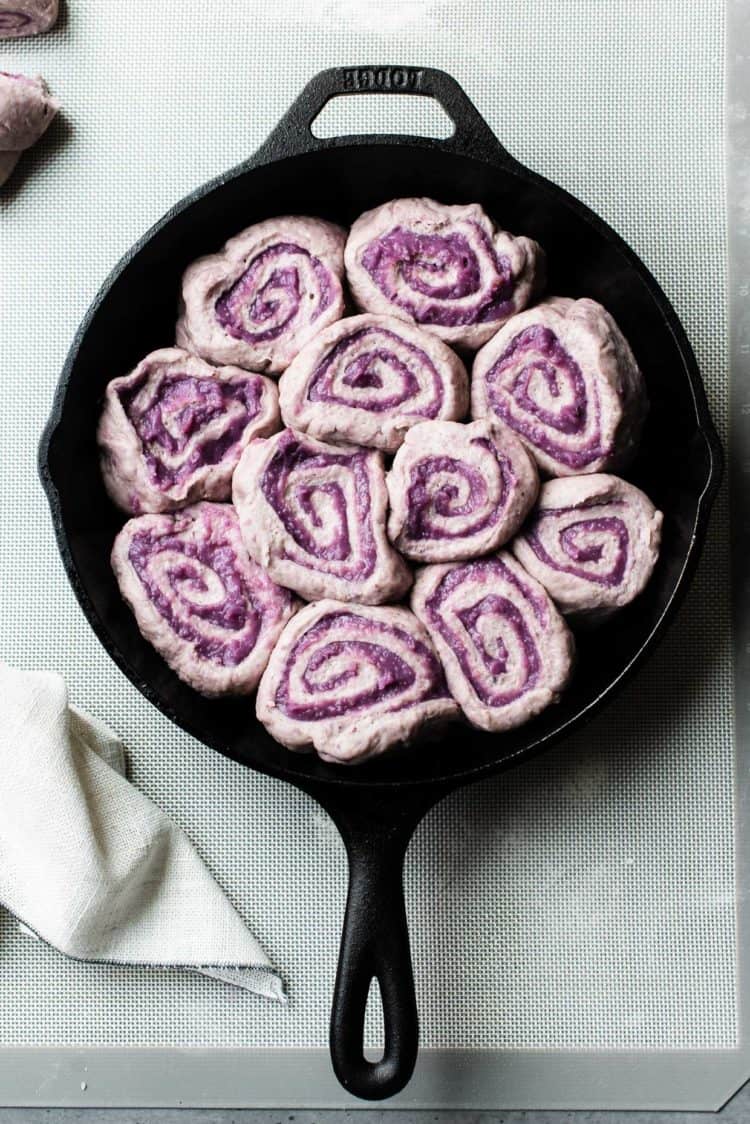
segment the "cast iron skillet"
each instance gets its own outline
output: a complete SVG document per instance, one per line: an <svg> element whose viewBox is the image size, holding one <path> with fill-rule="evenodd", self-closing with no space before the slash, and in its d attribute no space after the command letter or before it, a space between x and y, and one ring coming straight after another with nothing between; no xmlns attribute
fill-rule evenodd
<svg viewBox="0 0 750 1124"><path fill-rule="evenodd" d="M427 810L453 789L509 767L548 747L594 715L654 647L689 585L706 532L709 511L721 474L721 452L693 354L673 309L651 275L618 235L572 196L519 165L502 147L454 79L439 70L387 66L328 70L313 78L256 156L179 202L121 261L92 304L70 350L40 448L40 471L68 576L91 625L114 660L145 696L178 725L218 751L250 767L287 780L313 796L333 817L348 849L350 881L331 1021L330 1042L334 1070L344 1086L358 1096L379 1100L400 1091L412 1074L418 1047L418 1022L401 881L404 854L411 834ZM181 273L195 257L217 249L232 234L258 220L284 213L314 214L346 224L366 209L396 196L428 195L446 203L479 201L505 229L535 237L548 252L551 294L596 297L612 312L630 341L647 380L652 409L637 463L628 474L665 513L663 549L653 580L636 602L597 632L579 637L579 663L575 679L560 703L521 729L494 736L455 726L442 736L368 765L346 769L282 750L258 724L249 701L206 700L180 682L140 635L119 594L108 561L113 538L124 519L106 498L98 469L94 430L106 381L128 371L149 350L172 343ZM363 92L424 94L437 99L456 125L449 140L383 135L315 139L309 126L332 95ZM362 1055L363 1018L371 979L378 980L384 1012L385 1054L372 1063Z"/></svg>

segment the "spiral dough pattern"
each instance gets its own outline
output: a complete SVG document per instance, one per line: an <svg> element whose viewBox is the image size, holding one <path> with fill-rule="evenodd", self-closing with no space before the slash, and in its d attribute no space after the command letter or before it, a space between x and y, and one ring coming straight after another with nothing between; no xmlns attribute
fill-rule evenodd
<svg viewBox="0 0 750 1124"><path fill-rule="evenodd" d="M261 568L249 560L241 539L237 517L231 505L200 503L174 514L144 515L130 520L116 537L112 553L112 565L123 596L134 613L140 630L180 678L206 696L249 693L255 688L281 630L294 611L296 603L287 590L279 588Z"/></svg>
<svg viewBox="0 0 750 1124"><path fill-rule="evenodd" d="M324 760L345 763L359 762L413 736L428 721L456 717L458 710L447 689L443 671L425 630L408 610L400 607L375 608L348 604L326 599L303 609L285 629L260 684L257 701L257 716L279 742L291 749L308 750L313 746Z"/></svg>
<svg viewBox="0 0 750 1124"><path fill-rule="evenodd" d="M387 480L390 503L388 535L399 551L417 562L438 562L464 560L495 551L515 533L533 505L540 484L535 464L513 432L486 419L466 425L447 422L426 422L413 428L396 456Z"/></svg>
<svg viewBox="0 0 750 1124"><path fill-rule="evenodd" d="M574 649L573 637L543 587L506 551L489 558L460 564L428 566L419 573L412 592L412 609L428 629L444 667L450 691L471 723L484 730L498 731L516 727L534 717L559 697L571 674Z"/></svg>
<svg viewBox="0 0 750 1124"><path fill-rule="evenodd" d="M316 332L339 319L345 310L342 289L344 230L320 219L293 216L268 220L249 228L228 241L221 252L195 261L184 274L182 291L183 309L177 328L177 344L213 362L235 364L249 370L272 373L283 371L303 346Z"/></svg>
<svg viewBox="0 0 750 1124"><path fill-rule="evenodd" d="M171 511L200 499L225 500L230 498L232 476L244 447L255 437L267 435L278 429L279 420L276 385L262 376L230 367L216 368L177 348L152 352L128 375L109 382L97 436L102 453L102 471L109 494L117 505L131 513Z"/></svg>
<svg viewBox="0 0 750 1124"><path fill-rule="evenodd" d="M550 481L541 490L538 505L531 519L513 544L514 553L528 571L542 583L562 611L581 621L602 619L634 599L648 583L658 558L663 517L641 490L619 478L608 474L594 474Z"/></svg>
<svg viewBox="0 0 750 1124"><path fill-rule="evenodd" d="M635 452L648 405L642 376L625 338L605 308L590 299L552 298L511 319L475 357L472 382L472 416L491 416L513 429L528 447L546 476L562 476L596 472L626 464Z"/></svg>
<svg viewBox="0 0 750 1124"><path fill-rule="evenodd" d="M426 419L458 420L467 413L469 401L468 377L461 361L442 341L395 317L364 315L348 318L318 334L301 352L282 376L279 387L282 416L286 424L323 440L344 441L395 452L410 427Z"/></svg>
<svg viewBox="0 0 750 1124"><path fill-rule="evenodd" d="M475 349L491 338L508 318L525 307L543 283L544 258L540 247L533 240L498 231L479 205L446 206L426 198L397 199L361 215L351 228L345 253L347 275L354 298L363 310L406 318L451 343Z"/></svg>
<svg viewBox="0 0 750 1124"><path fill-rule="evenodd" d="M250 555L279 582L309 600L335 595L340 600L378 604L402 596L412 580L408 568L390 545L384 532L387 497L381 453L356 447L326 445L288 428L270 439L252 442L243 455L233 480L233 498L239 514L244 539Z"/></svg>

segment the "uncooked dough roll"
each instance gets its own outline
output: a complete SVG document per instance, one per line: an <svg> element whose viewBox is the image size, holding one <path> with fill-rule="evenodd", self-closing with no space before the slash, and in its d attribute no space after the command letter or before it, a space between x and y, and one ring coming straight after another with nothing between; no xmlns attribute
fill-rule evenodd
<svg viewBox="0 0 750 1124"><path fill-rule="evenodd" d="M35 35L45 32L53 26L58 16L58 0L0 0L0 39L9 39Z"/></svg>
<svg viewBox="0 0 750 1124"><path fill-rule="evenodd" d="M388 531L391 541L402 554L418 562L439 562L465 560L495 551L517 531L535 501L540 485L535 463L512 431L485 418L466 425L450 422L424 422L409 431L387 478L390 506Z"/></svg>
<svg viewBox="0 0 750 1124"><path fill-rule="evenodd" d="M52 97L44 80L40 77L31 78L24 75L0 71L0 152L19 153L37 142L49 126L59 108L59 102Z"/></svg>
<svg viewBox="0 0 750 1124"><path fill-rule="evenodd" d="M511 319L475 357L472 375L472 417L492 416L515 430L535 457L543 473L552 477L602 471L625 465L634 455L648 406L643 378L628 344L609 312L592 299L551 298Z"/></svg>
<svg viewBox="0 0 750 1124"><path fill-rule="evenodd" d="M450 343L474 349L487 342L510 316L526 307L543 283L544 253L536 242L498 230L479 204L445 205L428 198L396 199L363 214L353 223L346 246L345 257L349 285L359 307L369 312L394 315L412 321Z"/></svg>
<svg viewBox="0 0 750 1124"><path fill-rule="evenodd" d="M314 748L325 761L348 764L357 763L383 752L396 743L409 740L427 723L456 717L459 710L448 691L442 669L426 631L412 613L401 607L374 608L326 599L304 608L287 625L272 655L257 692L257 715L275 739L292 750L305 751Z"/></svg>
<svg viewBox="0 0 750 1124"><path fill-rule="evenodd" d="M459 357L440 340L393 316L364 315L346 318L319 333L300 352L282 376L279 385L281 412L286 424L324 440L343 441L396 452L411 426L428 419L459 420L467 414L469 403L468 375Z"/></svg>
<svg viewBox="0 0 750 1124"><path fill-rule="evenodd" d="M379 452L351 446L330 446L288 428L273 437L252 442L244 452L233 479L233 499L239 513L243 536L250 555L280 583L310 600L331 596L340 600L377 604L398 599L411 585L411 572L387 540L385 529L387 498L382 456Z"/></svg>
<svg viewBox="0 0 750 1124"><path fill-rule="evenodd" d="M201 499L229 500L232 476L244 448L254 438L268 435L280 427L276 385L263 376L233 367L214 368L201 359L175 347L149 353L130 374L109 382L98 430L104 480L110 496L119 507L133 514L173 510Z"/></svg>
<svg viewBox="0 0 750 1124"><path fill-rule="evenodd" d="M412 609L428 629L445 670L450 691L471 723L484 730L502 731L525 723L556 701L571 676L574 653L574 638L543 587L506 551L486 559L456 564L426 566L417 576L411 598Z"/></svg>
<svg viewBox="0 0 750 1124"><path fill-rule="evenodd" d="M298 604L287 590L278 587L264 571L249 559L241 538L237 517L231 504L200 503L173 514L143 515L130 520L116 537L112 553L112 565L123 596L132 609L141 632L182 680L204 695L247 694L255 688L284 625Z"/></svg>
<svg viewBox="0 0 750 1124"><path fill-rule="evenodd" d="M198 259L184 273L182 293L183 308L177 327L176 343L216 363L237 365L257 372L279 373L285 369L310 337L342 316L344 308L342 287L344 230L319 218L286 216L262 221L231 238L220 252Z"/></svg>
<svg viewBox="0 0 750 1124"><path fill-rule="evenodd" d="M579 619L599 620L633 600L647 584L658 558L663 517L641 490L618 477L606 474L593 474L549 481L541 489L538 504L529 522L512 544L513 552L531 575L541 582L563 612Z"/></svg>

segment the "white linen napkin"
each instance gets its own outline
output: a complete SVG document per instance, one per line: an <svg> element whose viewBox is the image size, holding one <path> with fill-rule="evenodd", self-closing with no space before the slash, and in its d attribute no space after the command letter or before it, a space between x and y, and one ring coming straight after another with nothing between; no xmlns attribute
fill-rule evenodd
<svg viewBox="0 0 750 1124"><path fill-rule="evenodd" d="M182 830L126 780L124 747L109 728L69 704L65 683L58 674L18 671L0 662L0 903L27 928L64 954L81 960L123 964L187 968L281 1002L287 1001L279 974L211 874Z"/></svg>

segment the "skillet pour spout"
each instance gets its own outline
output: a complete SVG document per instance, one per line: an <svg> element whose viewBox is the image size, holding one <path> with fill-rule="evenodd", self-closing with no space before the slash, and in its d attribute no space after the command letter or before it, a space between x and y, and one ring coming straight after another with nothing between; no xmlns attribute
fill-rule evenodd
<svg viewBox="0 0 750 1124"><path fill-rule="evenodd" d="M365 66L328 69L312 79L255 156L177 203L122 259L96 296L71 346L40 447L39 465L60 550L75 594L99 639L122 671L163 714L208 746L253 769L283 779L312 795L333 817L347 847L350 881L331 1025L331 1051L336 1077L354 1095L373 1100L393 1096L409 1081L417 1058L418 1022L402 884L403 860L412 831L432 805L459 786L511 767L548 748L594 715L654 649L689 586L706 534L710 509L721 477L722 457L695 358L674 310L646 267L610 227L566 192L524 168L506 152L459 85L448 74L425 67ZM142 637L120 595L109 564L110 549L124 518L107 499L99 470L95 430L105 383L132 369L145 353L173 342L182 272L195 258L214 251L244 226L281 214L313 214L347 226L362 212L396 197L430 196L444 203L480 203L502 228L537 240L548 254L550 294L593 297L612 313L632 346L647 383L652 408L637 459L628 474L665 514L661 556L649 585L636 601L593 634L579 637L577 674L559 704L524 726L497 736L455 726L374 762L348 769L282 750L255 719L247 700L202 698L178 679ZM456 126L448 140L386 134L315 138L310 125L334 95L372 94L434 97ZM372 979L377 980L383 1002L385 1050L381 1061L367 1061L362 1047L367 997Z"/></svg>

